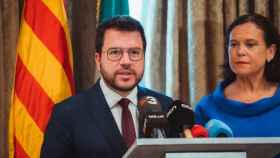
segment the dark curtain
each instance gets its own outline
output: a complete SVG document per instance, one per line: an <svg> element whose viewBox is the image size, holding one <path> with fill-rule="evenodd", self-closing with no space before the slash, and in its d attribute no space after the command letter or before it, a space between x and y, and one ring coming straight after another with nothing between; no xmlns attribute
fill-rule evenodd
<svg viewBox="0 0 280 158"><path fill-rule="evenodd" d="M164 93L174 98L183 100L193 106L197 103L200 98L212 91L221 79L221 66L223 63L223 54L225 50L225 42L224 35L227 27L237 16L254 12L265 16L272 20L276 26L280 29L279 25L280 23L279 0L188 0L176 0L172 1L160 0L148 2L142 0L142 14L141 21L143 22L147 36L146 66L144 80L144 84L150 88Z"/></svg>
<svg viewBox="0 0 280 158"><path fill-rule="evenodd" d="M18 0L1 0L0 3L0 158L4 158L8 157L8 127L10 100L13 84L14 79L13 75L15 71L16 42L19 26L19 5Z"/></svg>
<svg viewBox="0 0 280 158"><path fill-rule="evenodd" d="M88 88L93 85L96 79L95 65L94 54L95 48L95 44L94 39L95 41L96 18L96 0L81 0L83 1L72 0L72 21L72 43L74 55L74 70L76 82L76 86L77 92Z"/></svg>

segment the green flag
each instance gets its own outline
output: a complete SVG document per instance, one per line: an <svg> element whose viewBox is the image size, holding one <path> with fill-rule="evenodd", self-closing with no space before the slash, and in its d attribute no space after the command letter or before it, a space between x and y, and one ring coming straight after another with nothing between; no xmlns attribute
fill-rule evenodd
<svg viewBox="0 0 280 158"><path fill-rule="evenodd" d="M128 0L101 0L100 9L99 18L99 22L101 22L105 19L112 17L116 15L129 15L129 7Z"/></svg>

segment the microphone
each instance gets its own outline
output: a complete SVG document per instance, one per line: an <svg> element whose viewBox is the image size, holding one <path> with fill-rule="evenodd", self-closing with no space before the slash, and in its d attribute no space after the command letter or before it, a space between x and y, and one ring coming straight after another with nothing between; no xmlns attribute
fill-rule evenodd
<svg viewBox="0 0 280 158"><path fill-rule="evenodd" d="M198 138L203 138L208 137L208 133L207 129L202 126L203 125L195 124L191 129L192 136Z"/></svg>
<svg viewBox="0 0 280 158"><path fill-rule="evenodd" d="M209 137L232 137L234 136L232 131L230 127L228 125L221 121L216 119L211 119L211 120L207 122L205 126L208 131L209 135Z"/></svg>
<svg viewBox="0 0 280 158"><path fill-rule="evenodd" d="M164 129L168 127L168 121L167 121L165 113L162 112L161 106L159 102L155 97L149 96L145 96L139 100L139 107L138 105L139 113L139 128L143 130L142 131L144 135L145 138L165 138L166 136Z"/></svg>
<svg viewBox="0 0 280 158"><path fill-rule="evenodd" d="M189 138L191 138L190 130L194 124L194 113L190 105L188 105L179 100L177 100L172 103L172 107L170 109L167 113L166 116L170 124L171 128L176 130L176 133L182 133L184 137Z"/></svg>

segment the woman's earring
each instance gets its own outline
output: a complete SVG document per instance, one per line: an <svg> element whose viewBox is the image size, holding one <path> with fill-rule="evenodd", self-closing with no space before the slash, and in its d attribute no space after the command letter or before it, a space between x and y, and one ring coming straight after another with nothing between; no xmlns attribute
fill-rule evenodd
<svg viewBox="0 0 280 158"><path fill-rule="evenodd" d="M273 59L267 59L267 63L271 63L269 62Z"/></svg>

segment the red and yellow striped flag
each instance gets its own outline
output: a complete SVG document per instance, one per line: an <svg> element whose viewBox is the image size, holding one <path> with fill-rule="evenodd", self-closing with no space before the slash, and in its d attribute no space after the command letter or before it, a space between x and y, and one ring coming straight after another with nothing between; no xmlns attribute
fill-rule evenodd
<svg viewBox="0 0 280 158"><path fill-rule="evenodd" d="M9 138L9 150L10 158L38 158L40 154L40 150L43 140L44 132L54 104L74 94L73 64L71 42L69 32L67 28L67 18L64 6L64 0L24 0L24 4L20 30L18 41L14 91L12 101L10 119Z"/></svg>

